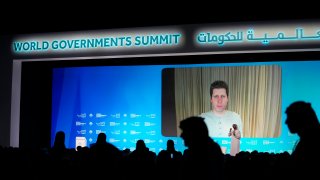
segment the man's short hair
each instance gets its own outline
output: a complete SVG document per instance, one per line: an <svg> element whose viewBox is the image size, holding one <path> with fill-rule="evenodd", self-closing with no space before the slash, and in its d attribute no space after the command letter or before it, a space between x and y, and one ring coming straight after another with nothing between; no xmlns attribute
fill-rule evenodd
<svg viewBox="0 0 320 180"><path fill-rule="evenodd" d="M217 89L222 88L226 90L227 97L229 92L228 84L224 81L220 80L216 80L218 81L215 81L211 84L210 89L210 96L212 99L213 89Z"/></svg>
<svg viewBox="0 0 320 180"><path fill-rule="evenodd" d="M207 126L205 122L204 123L204 118L199 116L190 116L192 117L187 117L187 118L181 121L179 126L181 130L185 133L194 137L208 137L209 135L208 127Z"/></svg>

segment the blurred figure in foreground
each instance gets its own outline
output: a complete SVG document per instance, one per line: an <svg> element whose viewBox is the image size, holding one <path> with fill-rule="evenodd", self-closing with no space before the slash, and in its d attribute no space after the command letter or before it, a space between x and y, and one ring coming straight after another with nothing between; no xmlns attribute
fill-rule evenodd
<svg viewBox="0 0 320 180"><path fill-rule="evenodd" d="M215 142L209 136L208 129L205 122L203 117L192 116L185 119L180 122L180 127L182 131L181 136L187 149L184 151L181 164L181 179L199 179L204 180L211 179L223 179L223 168L224 156L219 145Z"/></svg>
<svg viewBox="0 0 320 180"><path fill-rule="evenodd" d="M320 148L320 124L315 112L312 107L311 104L303 101L296 101L289 106L286 110L287 118L285 122L287 125L290 132L294 134L296 133L300 138L298 142L293 150L292 155L293 165L295 169L291 172L295 173L293 177L305 176L306 177L316 177L319 167L318 163L320 159L320 154L317 152Z"/></svg>

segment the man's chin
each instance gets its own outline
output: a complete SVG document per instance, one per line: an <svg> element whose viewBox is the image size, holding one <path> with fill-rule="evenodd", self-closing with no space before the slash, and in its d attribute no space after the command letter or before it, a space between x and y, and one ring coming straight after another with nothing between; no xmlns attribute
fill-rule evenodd
<svg viewBox="0 0 320 180"><path fill-rule="evenodd" d="M214 111L218 113L222 113L226 110L222 109L218 109Z"/></svg>

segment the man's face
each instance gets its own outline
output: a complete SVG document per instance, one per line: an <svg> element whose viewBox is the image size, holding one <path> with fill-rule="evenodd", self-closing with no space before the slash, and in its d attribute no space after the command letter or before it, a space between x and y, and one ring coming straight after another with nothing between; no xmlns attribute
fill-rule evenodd
<svg viewBox="0 0 320 180"><path fill-rule="evenodd" d="M212 97L211 100L213 111L219 113L223 112L226 108L228 103L228 97L226 93L226 89L222 88L217 88L219 89L213 89Z"/></svg>

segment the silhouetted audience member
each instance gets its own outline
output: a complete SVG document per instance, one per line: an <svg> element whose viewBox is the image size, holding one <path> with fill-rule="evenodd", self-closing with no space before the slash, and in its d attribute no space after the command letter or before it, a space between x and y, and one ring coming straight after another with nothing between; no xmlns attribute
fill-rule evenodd
<svg viewBox="0 0 320 180"><path fill-rule="evenodd" d="M119 177L120 175L119 167L121 166L122 154L122 152L116 147L112 144L108 142L107 141L107 137L105 133L99 133L97 138L96 143L92 144L90 148L90 150L92 157L93 163L91 168L95 168L93 172L97 172L94 176L99 177L114 178Z"/></svg>
<svg viewBox="0 0 320 180"><path fill-rule="evenodd" d="M96 143L91 145L90 150L93 154L94 157L95 155L96 160L102 161L102 160L106 162L111 162L120 160L122 153L119 149L112 144L108 142L107 141L107 137L105 133L99 133L97 138Z"/></svg>
<svg viewBox="0 0 320 180"><path fill-rule="evenodd" d="M65 143L65 133L62 131L58 131L55 136L54 142L53 146L49 149L49 155L51 159L51 161L48 165L47 169L48 169L53 172L51 176L52 179L63 177L69 177L70 175L70 157L69 150L66 148ZM47 174L42 174L42 173L47 171L44 167L40 167L41 171L38 172L43 175L42 176Z"/></svg>
<svg viewBox="0 0 320 180"><path fill-rule="evenodd" d="M130 156L134 158L132 159L139 160L151 160L153 161L155 159L156 155L155 153L149 150L149 148L147 148L145 143L143 139L142 141L141 139L137 141L136 145L136 149L134 150L133 151L130 155Z"/></svg>
<svg viewBox="0 0 320 180"><path fill-rule="evenodd" d="M147 179L152 179L155 173L155 167L156 153L149 150L150 149L146 147L144 140L139 139L136 143L136 149L131 152L128 156L126 156L127 159L126 163L127 163L125 168L127 173L125 173L126 179L138 179L142 180Z"/></svg>
<svg viewBox="0 0 320 180"><path fill-rule="evenodd" d="M111 153L117 156L119 156L121 153L119 149L112 144L108 142L107 141L107 137L105 133L99 133L97 138L96 143L92 144L90 148L91 150L96 152L99 153L101 152L99 151L106 151Z"/></svg>
<svg viewBox="0 0 320 180"><path fill-rule="evenodd" d="M285 122L287 125L290 132L294 134L296 133L300 138L293 151L291 155L296 169L292 172L299 173L300 176L311 177L317 177L318 175L319 166L318 164L320 161L320 154L317 152L320 148L320 124L315 112L312 107L310 103L302 101L296 101L289 106L286 110L287 118ZM299 177L295 175L294 177Z"/></svg>
<svg viewBox="0 0 320 180"><path fill-rule="evenodd" d="M170 140L167 140L167 145L166 149L160 151L156 159L157 175L157 177L159 180L171 178L169 179L177 179L179 174L178 174L180 166L181 166L180 162L182 157L182 153L181 152L176 150L175 147L174 142L172 139L168 139Z"/></svg>
<svg viewBox="0 0 320 180"><path fill-rule="evenodd" d="M176 150L175 147L174 141L172 139L168 139L170 140L167 140L167 146L166 151L171 155L169 156L173 159L180 159L182 157L182 153L181 152Z"/></svg>
<svg viewBox="0 0 320 180"><path fill-rule="evenodd" d="M123 156L126 156L130 154L131 152L132 151L128 148L126 148L123 150L122 151Z"/></svg>
<svg viewBox="0 0 320 180"><path fill-rule="evenodd" d="M194 117L189 117L181 121L179 126L182 130L181 137L184 141L184 143L187 148L184 152L182 159L181 165L181 179L199 179L204 180L211 179L223 179L223 170L224 156L219 145L215 142L209 136L208 129L204 121L204 118L200 117L192 116Z"/></svg>
<svg viewBox="0 0 320 180"><path fill-rule="evenodd" d="M57 160L60 159L64 158L66 156L67 150L67 149L65 145L65 133L62 131L58 131L55 136L54 143L51 149L50 150L50 154L53 158Z"/></svg>
<svg viewBox="0 0 320 180"><path fill-rule="evenodd" d="M80 152L82 150L82 146L78 146L77 145L76 150Z"/></svg>

